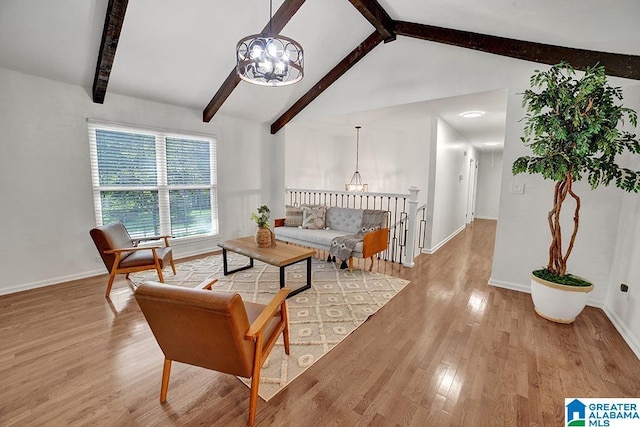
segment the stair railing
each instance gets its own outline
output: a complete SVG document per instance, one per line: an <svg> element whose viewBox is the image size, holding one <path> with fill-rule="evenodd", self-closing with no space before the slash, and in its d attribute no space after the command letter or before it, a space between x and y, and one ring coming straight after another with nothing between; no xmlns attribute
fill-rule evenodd
<svg viewBox="0 0 640 427"><path fill-rule="evenodd" d="M414 266L414 257L424 248L426 232L426 211L425 206L417 208L419 188L412 186L406 194L387 193L357 192L285 188L285 203L293 206L312 205L319 205L365 209L387 210L388 214L388 222L389 234L387 250L382 252L377 256L387 261L401 263L409 268Z"/></svg>

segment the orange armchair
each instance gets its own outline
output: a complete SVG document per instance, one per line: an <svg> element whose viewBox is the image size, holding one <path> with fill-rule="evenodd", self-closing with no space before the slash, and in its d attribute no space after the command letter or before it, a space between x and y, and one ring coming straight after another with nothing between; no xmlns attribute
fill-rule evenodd
<svg viewBox="0 0 640 427"><path fill-rule="evenodd" d="M155 282L145 282L135 290L135 297L165 357L160 394L160 402L166 401L171 365L174 360L180 362L251 379L250 403L248 426L254 426L261 367L282 332L285 352L289 355L289 337L286 307L286 297L291 289L284 288L266 305L242 301L238 294L224 293L162 284Z"/></svg>
<svg viewBox="0 0 640 427"><path fill-rule="evenodd" d="M159 282L164 282L162 270L169 263L175 276L176 270L172 255L172 249L169 244L169 236L157 236L138 239L132 239L123 224L119 222L114 222L94 228L89 232L110 275L105 295L108 299L116 274L127 274L134 272L152 269L157 270ZM157 245L153 246L137 246L141 241L164 240L164 246Z"/></svg>

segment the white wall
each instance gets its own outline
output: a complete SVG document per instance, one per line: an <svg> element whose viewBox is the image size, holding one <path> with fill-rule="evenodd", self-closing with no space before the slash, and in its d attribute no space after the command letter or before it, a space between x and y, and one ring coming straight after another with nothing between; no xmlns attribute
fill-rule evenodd
<svg viewBox="0 0 640 427"><path fill-rule="evenodd" d="M318 189L344 191L344 185L349 182L355 170L356 158L356 136L355 125L362 125L360 132L359 171L370 192L395 193L408 193L408 188L415 185L424 190L427 182L427 170L430 117L425 117L418 125L397 127L383 120L372 123L345 124L305 122L293 123L286 127L285 146L285 185L293 188ZM389 115L394 116L391 109Z"/></svg>
<svg viewBox="0 0 640 427"><path fill-rule="evenodd" d="M347 156L348 140L348 135L338 133L334 130L312 125L292 125L285 128L285 186L293 188L338 190L343 192L345 180L349 180L354 168L355 156ZM365 157L371 158L361 151L361 173L366 179L366 162ZM351 144L355 147L355 141Z"/></svg>
<svg viewBox="0 0 640 427"><path fill-rule="evenodd" d="M89 157L89 149L86 119L90 118L180 131L204 133L216 136L218 142L219 206L221 235L202 240L174 241L176 257L214 250L219 238L252 233L255 227L248 216L268 194L262 190L261 152L272 139L261 125L219 115L209 124L202 123L201 112L133 99L108 93L104 105L94 104L85 89L0 68L0 198L2 205L0 215L3 231L0 257L3 275L0 284L0 294L12 292L107 272L87 232L95 226Z"/></svg>
<svg viewBox="0 0 640 427"><path fill-rule="evenodd" d="M640 220L640 201L637 194L624 194L621 209L621 215L618 234L619 238L615 254L614 263L610 280L611 284L605 308L609 317L613 319L620 332L631 345L640 359L640 262ZM620 284L626 284L630 290L625 293L620 290ZM636 169L640 169L640 161L636 165Z"/></svg>
<svg viewBox="0 0 640 427"><path fill-rule="evenodd" d="M503 151L494 149L491 152L483 151L479 153L478 175L475 210L476 218L498 220L499 204L503 162Z"/></svg>
<svg viewBox="0 0 640 427"><path fill-rule="evenodd" d="M427 240L428 244L424 251L432 253L465 227L466 219L469 183L469 160L476 157L474 151L469 143L443 120L438 117L437 122L435 174L434 180L429 188L433 191L433 201L427 206L428 216L433 221L428 226Z"/></svg>
<svg viewBox="0 0 640 427"><path fill-rule="evenodd" d="M640 209L640 196L636 193L623 193L620 209L620 219L617 232L618 237L614 257L614 262L611 269L610 282L605 309L607 313L621 333L640 359L640 261ZM640 86L624 87L624 104L640 112ZM640 170L640 158L627 156L625 166L635 170ZM626 284L629 289L626 293L620 290L620 284Z"/></svg>

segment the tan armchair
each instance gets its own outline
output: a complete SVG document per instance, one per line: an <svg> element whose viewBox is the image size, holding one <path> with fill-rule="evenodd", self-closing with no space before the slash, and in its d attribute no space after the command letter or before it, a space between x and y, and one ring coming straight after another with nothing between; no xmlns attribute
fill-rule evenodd
<svg viewBox="0 0 640 427"><path fill-rule="evenodd" d="M145 282L135 290L135 297L165 357L160 396L161 403L166 401L171 365L174 360L180 362L251 379L250 404L248 426L254 426L261 367L282 332L285 352L289 355L289 338L286 305L286 297L291 289L284 288L266 305L242 301L238 294L224 293L162 284L155 282ZM211 283L202 287L210 289Z"/></svg>
<svg viewBox="0 0 640 427"><path fill-rule="evenodd" d="M172 255L172 249L169 244L169 236L157 236L138 239L132 239L123 224L119 222L114 222L94 228L89 232L110 275L105 295L108 299L116 274L127 274L134 272L152 269L157 270L159 282L164 282L162 270L169 263L175 276L176 270ZM138 247L141 241L164 240L164 246L158 245Z"/></svg>

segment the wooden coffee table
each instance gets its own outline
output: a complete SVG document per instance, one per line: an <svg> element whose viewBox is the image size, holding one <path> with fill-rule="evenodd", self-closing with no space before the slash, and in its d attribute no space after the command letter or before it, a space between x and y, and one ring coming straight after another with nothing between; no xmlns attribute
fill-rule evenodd
<svg viewBox="0 0 640 427"><path fill-rule="evenodd" d="M303 291L311 288L311 258L315 254L315 250L288 244L284 242L276 241L276 245L266 248L259 248L256 244L253 236L246 237L223 241L217 245L222 248L223 254L223 265L224 275L226 275L247 269L252 268L254 259L261 261L280 268L280 288L285 287L285 267L306 260L307 262L307 277L306 286L301 287L290 292L288 298ZM227 255L227 251L237 253L245 256L249 258L249 264L245 266L232 270L228 270Z"/></svg>

